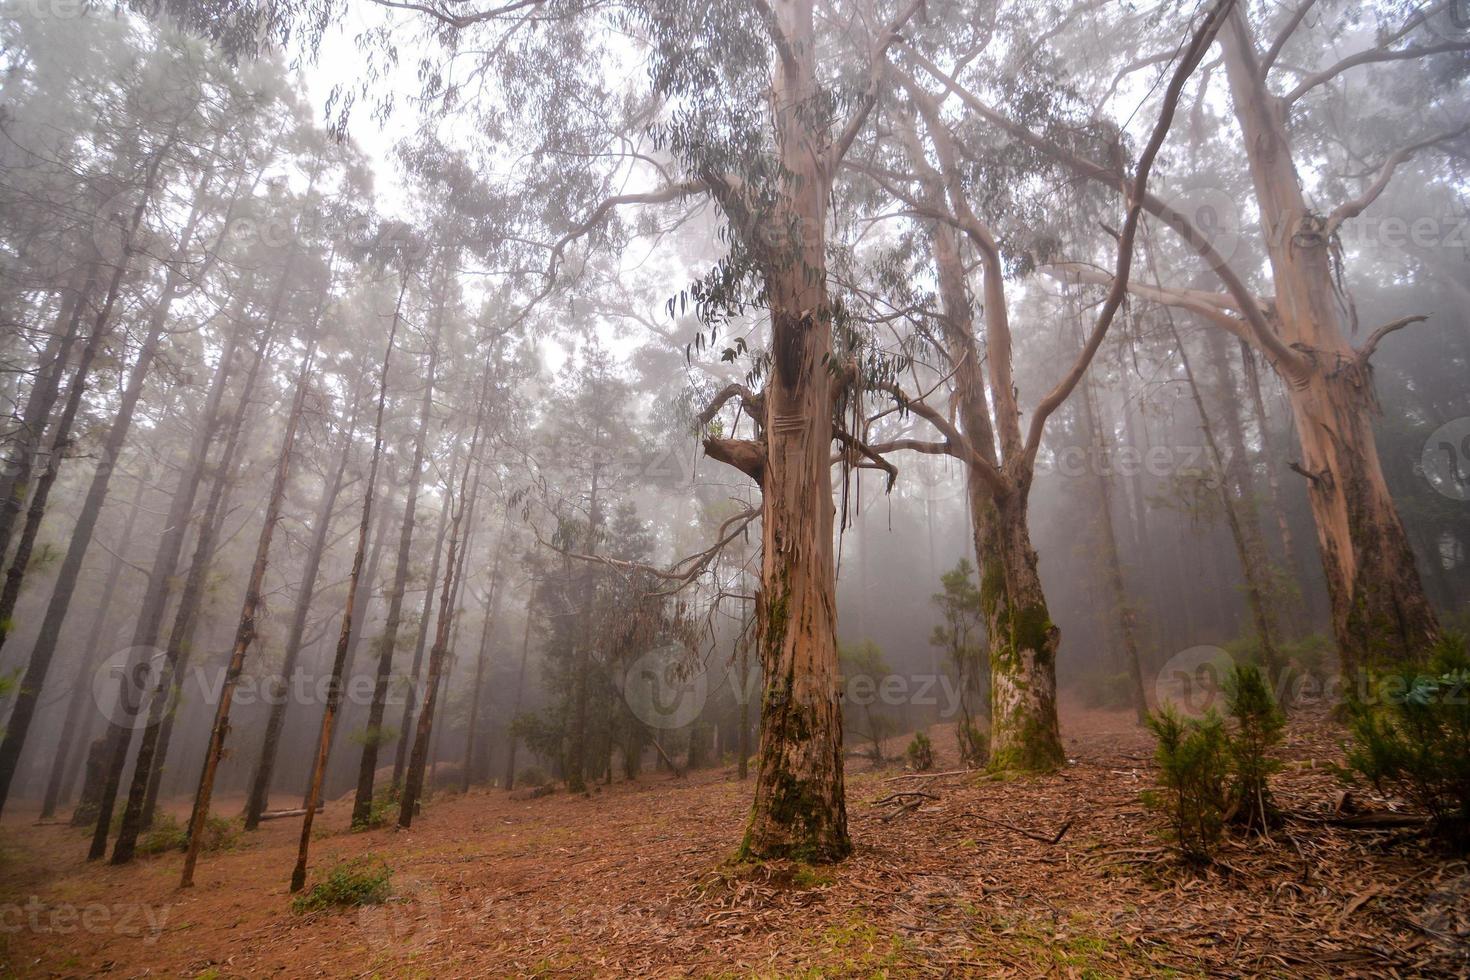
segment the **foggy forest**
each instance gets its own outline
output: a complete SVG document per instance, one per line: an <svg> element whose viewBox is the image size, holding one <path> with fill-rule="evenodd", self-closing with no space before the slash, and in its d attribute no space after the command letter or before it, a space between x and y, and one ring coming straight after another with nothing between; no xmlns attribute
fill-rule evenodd
<svg viewBox="0 0 1470 980"><path fill-rule="evenodd" d="M0 0L0 976L1457 977L1470 967L1470 4L1447 0Z"/></svg>

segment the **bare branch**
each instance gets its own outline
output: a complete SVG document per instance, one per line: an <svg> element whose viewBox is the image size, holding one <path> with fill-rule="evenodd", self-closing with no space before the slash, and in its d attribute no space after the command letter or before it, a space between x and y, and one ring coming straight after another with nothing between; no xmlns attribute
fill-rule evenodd
<svg viewBox="0 0 1470 980"><path fill-rule="evenodd" d="M1277 35L1271 46L1262 59L1260 66L1260 70L1263 75L1269 71L1290 39L1315 5L1316 0L1304 0L1288 21L1281 31Z"/></svg>
<svg viewBox="0 0 1470 980"><path fill-rule="evenodd" d="M1392 333L1414 324L1424 322L1429 319L1429 315L1411 315L1393 321L1378 328L1368 339L1359 350L1357 356L1360 363L1367 363L1372 357L1382 340Z"/></svg>
<svg viewBox="0 0 1470 980"><path fill-rule="evenodd" d="M869 84L856 110L831 148L826 164L826 172L829 176L834 174L862 128L876 102L884 72L887 50L900 39L900 32L904 26L923 5L925 0L912 0L909 4L883 32L871 55Z"/></svg>
<svg viewBox="0 0 1470 980"><path fill-rule="evenodd" d="M711 458L729 465L751 477L757 484L763 487L766 468L766 452L763 444L752 440L743 440L709 437L704 440L703 444L706 454Z"/></svg>
<svg viewBox="0 0 1470 980"><path fill-rule="evenodd" d="M1381 47L1366 50L1347 57L1327 68L1303 78L1281 101L1289 107L1312 90L1331 81L1348 70L1362 65L1416 59L1438 54L1470 51L1470 41L1453 41L1430 45L1414 46L1401 49L1387 50Z"/></svg>
<svg viewBox="0 0 1470 980"><path fill-rule="evenodd" d="M1356 199L1346 202L1335 209L1328 219L1325 230L1325 236L1331 238L1345 222L1358 216L1380 197L1391 181L1397 169L1408 161L1421 150L1456 138L1470 132L1470 123L1455 129L1402 148L1391 155L1381 167L1376 178L1366 191Z"/></svg>

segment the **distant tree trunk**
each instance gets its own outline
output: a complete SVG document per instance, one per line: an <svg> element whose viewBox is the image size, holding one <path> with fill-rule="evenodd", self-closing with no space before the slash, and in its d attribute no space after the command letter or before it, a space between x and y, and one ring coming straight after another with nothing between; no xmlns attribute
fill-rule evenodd
<svg viewBox="0 0 1470 980"><path fill-rule="evenodd" d="M514 788L516 772L516 759L519 740L514 730L514 726L521 713L524 688L529 656L529 642L534 618L533 611L536 599L538 584L533 582L532 589L526 605L522 647L513 705L508 724L508 745L504 784L504 788L508 791Z"/></svg>
<svg viewBox="0 0 1470 980"><path fill-rule="evenodd" d="M458 462L456 458L451 461L449 477L443 502L440 509L432 556L425 589L425 597L420 616L414 653L409 675L404 707L400 722L395 755L393 785L400 788L407 761L407 752L410 742L409 733L413 728L417 693L423 656L427 648L427 635L433 612L441 555L447 531L451 495L447 489L452 486Z"/></svg>
<svg viewBox="0 0 1470 980"><path fill-rule="evenodd" d="M486 409L489 369L488 364L477 406L475 423L464 470L458 504L452 515L434 646L430 650L423 705L417 719L416 731L400 802L398 825L405 829L410 827L424 784L435 709L440 691L440 680L448 650L453 617L460 529L472 508L472 494L468 493L471 469L478 471L477 453Z"/></svg>
<svg viewBox="0 0 1470 980"><path fill-rule="evenodd" d="M1206 442L1218 482L1218 496L1242 567L1248 603L1251 610L1267 671L1273 680L1277 677L1282 665L1274 640L1273 624L1267 591L1269 587L1259 566L1257 553L1252 549L1230 487L1231 482L1225 470L1225 463L1186 351L1170 317L1170 327Z"/></svg>
<svg viewBox="0 0 1470 980"><path fill-rule="evenodd" d="M312 827L331 748L334 723L341 698L341 683L350 648L355 612L371 526L374 496L383 447L383 427L391 360L400 324L403 299L409 284L409 274L405 270L379 375L373 449L371 454L356 547L345 602L343 618L337 641L316 754L304 803L304 812L297 859L290 885L291 893L299 892L304 885Z"/></svg>
<svg viewBox="0 0 1470 980"><path fill-rule="evenodd" d="M468 791L473 767L476 762L475 754L478 731L478 722L483 679L490 643L500 604L501 566L509 524L508 519L502 527L491 574L491 578L484 605L484 617L476 660L467 727L466 744L461 779L461 792Z"/></svg>
<svg viewBox="0 0 1470 980"><path fill-rule="evenodd" d="M154 324L161 330L162 324L155 320L139 351L102 448L101 455L79 513L19 689L0 749L0 811L7 801L18 763L79 577L81 567L107 495L111 475L122 450L136 405L156 352L157 337ZM147 168L142 193L125 232L122 251L74 372L67 404L52 440L58 447L64 440L78 409L89 370L108 329L125 274L137 251L138 230L152 195L169 144L154 153Z"/></svg>
<svg viewBox="0 0 1470 980"><path fill-rule="evenodd" d="M1097 491L1096 510L1100 523L1101 560L1105 570L1111 601L1122 644L1124 667L1129 677L1131 697L1139 724L1146 722L1149 711L1135 629L1135 612L1128 600L1112 513L1111 468L1107 465L1108 445L1099 423L1098 408L1091 382L1084 381L1082 408L1088 426Z"/></svg>
<svg viewBox="0 0 1470 980"><path fill-rule="evenodd" d="M452 688L454 671L459 665L460 631L463 624L461 599L467 579L466 567L474 538L483 467L477 461L474 481L470 490L464 519L465 535L459 549L458 565L455 571L451 603L451 631L445 667L438 681L439 696L444 696L444 690ZM433 790L433 775L444 758L441 749L447 724L434 726L429 752L428 777L429 788Z"/></svg>
<svg viewBox="0 0 1470 980"><path fill-rule="evenodd" d="M1301 353L1298 374L1287 386L1303 459L1299 469L1308 475L1308 497L1313 513L1332 610L1333 629L1346 671L1384 662L1412 662L1423 658L1440 635L1439 622L1425 593L1410 544L1383 474L1372 423L1377 410L1368 350L1361 353L1350 345L1342 328L1330 242L1323 233L1324 220L1307 202L1294 160L1288 124L1289 104L1268 89L1250 27L1238 9L1221 37L1223 59L1255 191L1272 271L1281 338Z"/></svg>
<svg viewBox="0 0 1470 980"><path fill-rule="evenodd" d="M246 808L244 826L247 831L257 829L268 802L270 788L288 703L284 688L288 687L298 664L321 563L327 547L332 517L343 486L355 439L359 402L355 399L351 419L344 431L342 450L335 471L324 489L304 567L291 623L288 631L281 674L282 686L274 692L260 756L255 767Z"/></svg>
<svg viewBox="0 0 1470 980"><path fill-rule="evenodd" d="M1270 427L1262 391L1259 368L1256 363L1254 351L1242 340L1240 352L1249 390L1251 394L1252 406L1261 442L1261 452L1265 465L1270 506L1276 521L1285 567L1293 572L1295 579L1300 580L1301 576L1296 557L1292 533L1281 498L1279 460L1272 446Z"/></svg>
<svg viewBox="0 0 1470 980"><path fill-rule="evenodd" d="M592 564L588 561L582 571L584 579L573 673L573 717L568 749L567 791L574 793L586 792L586 768L590 659L595 636L596 592L596 575ZM584 547L585 554L596 556L600 528L599 493L600 461L594 457L591 474L587 537Z"/></svg>
<svg viewBox="0 0 1470 980"><path fill-rule="evenodd" d="M113 598L125 564L124 558L131 548L136 524L147 483L146 477L139 477L135 482L135 490L116 552L111 561L87 640L80 649L77 670L44 795L41 819L52 818L57 807L66 805L75 777L75 769L71 761L82 756L80 749L90 740L77 738L77 730L85 706L90 699L93 676L105 653L101 640L113 603Z"/></svg>
<svg viewBox="0 0 1470 980"><path fill-rule="evenodd" d="M379 648L375 680L361 756L352 820L354 826L364 826L370 817L388 690L411 558L421 474L433 408L433 397L443 315L442 304L435 312L424 390L407 487L398 547L396 569L388 600L387 616Z"/></svg>
<svg viewBox="0 0 1470 980"><path fill-rule="evenodd" d="M256 636L256 618L263 604L262 593L272 540L287 491L296 436L306 399L317 346L317 335L314 329L303 356L292 405L287 420L264 520L247 585L231 655L221 689L189 826L189 838L179 887L192 887L194 870L202 843L204 826L208 816L215 777L229 730L229 720L233 694L243 669L246 656Z"/></svg>

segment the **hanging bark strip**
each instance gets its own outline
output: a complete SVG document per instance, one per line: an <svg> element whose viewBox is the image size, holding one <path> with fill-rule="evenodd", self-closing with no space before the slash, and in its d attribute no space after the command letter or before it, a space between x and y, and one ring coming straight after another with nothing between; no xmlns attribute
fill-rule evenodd
<svg viewBox="0 0 1470 980"><path fill-rule="evenodd" d="M402 318L402 309L410 278L409 273L404 269L380 372L374 431L374 440L352 568L350 575L342 623L336 646L316 755L303 808L304 813L297 860L291 882L291 892L297 892L304 886L311 831L330 751L336 714L341 700L341 680L346 664L353 634L353 621L371 526L375 490L383 449L383 426L392 356Z"/></svg>
<svg viewBox="0 0 1470 980"><path fill-rule="evenodd" d="M305 404L318 338L315 329L304 353L271 490L230 658L222 686L189 825L187 848L179 887L190 887L204 835L215 778L229 730L229 718L234 691L244 667L245 658L256 636L256 620L262 605L262 592L272 539L277 526L289 479L296 435Z"/></svg>

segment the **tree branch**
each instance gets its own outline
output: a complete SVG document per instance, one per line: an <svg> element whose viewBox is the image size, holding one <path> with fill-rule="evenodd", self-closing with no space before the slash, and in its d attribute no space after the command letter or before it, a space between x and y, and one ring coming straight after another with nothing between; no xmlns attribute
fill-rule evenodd
<svg viewBox="0 0 1470 980"><path fill-rule="evenodd" d="M1470 131L1470 123L1455 130L1449 131L1402 148L1391 155L1381 167L1375 180L1361 196L1337 207L1328 218L1324 233L1326 238L1331 238L1345 222L1358 216L1380 197L1391 181L1397 169L1408 161L1421 150L1456 138Z"/></svg>
<svg viewBox="0 0 1470 980"><path fill-rule="evenodd" d="M1378 328L1359 349L1357 356L1360 363L1367 363L1372 357L1382 340L1392 333L1414 324L1427 321L1430 315L1412 315L1395 320Z"/></svg>

